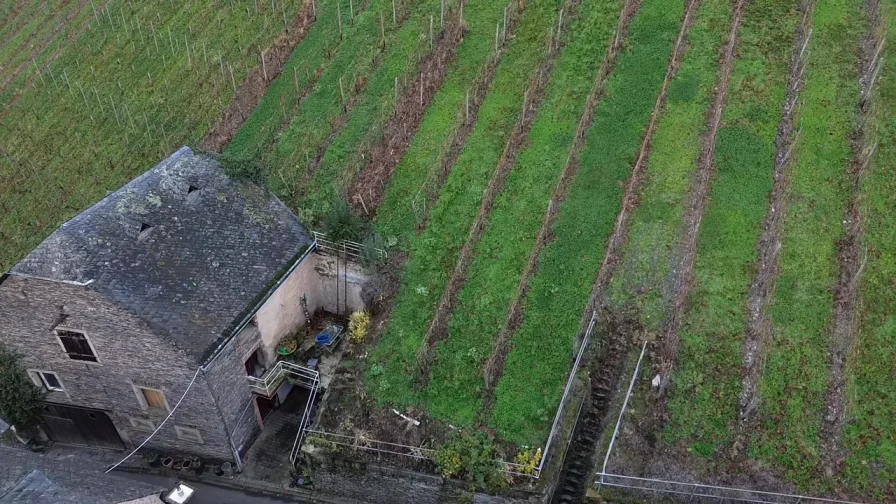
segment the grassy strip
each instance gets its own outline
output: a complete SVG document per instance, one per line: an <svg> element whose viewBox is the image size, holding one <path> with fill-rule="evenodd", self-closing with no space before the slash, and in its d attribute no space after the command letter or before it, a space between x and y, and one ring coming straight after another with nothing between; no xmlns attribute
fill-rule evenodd
<svg viewBox="0 0 896 504"><path fill-rule="evenodd" d="M114 24L104 15L64 50L44 73L45 83L38 80L5 115L0 137L13 162L0 161L0 270L6 270L56 226L143 171L181 145L198 143L233 95L229 66L233 65L233 82L240 83L249 66L259 64L258 47L268 47L283 27L281 10L271 14L269 6L261 5L260 11L215 6L213 1L190 2L173 9L169 5L133 4L124 0L113 0L109 7ZM296 17L298 7L280 3L288 19ZM224 77L217 58L223 55ZM140 43L139 25L146 43ZM185 38L191 51L188 59ZM128 28L120 19L123 12Z"/></svg>
<svg viewBox="0 0 896 504"><path fill-rule="evenodd" d="M569 41L560 57L546 92L546 99L529 135L530 146L520 154L518 161L495 205L485 233L477 248L466 284L458 296L458 303L449 325L449 336L438 350L427 395L428 410L436 417L460 424L470 423L481 407L484 384L482 366L493 351L496 338L503 325L526 262L530 255L543 221L545 209L574 140L573 135L585 102L616 26L615 19L622 5L621 1L583 11L573 27ZM643 5L631 26L629 42L634 49L621 55L619 64L628 63L626 75L616 74L612 84L638 82L652 104L662 80L680 20L684 3L679 0L650 0ZM639 117L636 108L625 110L635 122ZM545 421L552 413L543 411L536 415ZM653 79L654 67L660 68L658 79ZM533 403L519 406L526 413ZM584 2L581 8L592 7Z"/></svg>
<svg viewBox="0 0 896 504"><path fill-rule="evenodd" d="M867 31L862 0L820 1L812 16L813 35L809 47L811 52L801 97L799 144L794 148L795 161L791 170L787 208L782 233L777 286L769 311L775 326L775 338L769 351L760 389L763 399L759 415L761 429L758 443L751 443L751 455L783 467L788 478L804 484L817 475L819 432L828 381L829 330L833 307L832 290L838 279L837 241L842 237L842 223L851 191L848 175L852 154L850 136L855 127L859 69L858 52L862 37Z"/></svg>
<svg viewBox="0 0 896 504"><path fill-rule="evenodd" d="M407 152L398 165L390 182L383 201L378 208L374 227L381 236L403 236L409 241L418 221L412 209L418 192L434 171L452 140L452 134L464 121L463 108L467 92L474 84L484 64L493 54L494 35L492 29L503 15L503 6L496 2L473 2L464 6L467 30L457 56L448 73L448 77L434 97Z"/></svg>
<svg viewBox="0 0 896 504"><path fill-rule="evenodd" d="M710 200L703 219L699 240L694 282L681 334L680 366L673 378L674 389L669 404L671 418L667 432L669 439L687 442L689 450L703 456L712 456L731 442L740 393L741 343L746 317L746 301L756 259L756 245L768 204L768 195L772 187L776 136L787 79L791 50L794 30L799 19L798 0L758 0L748 4L738 35L738 57L732 70L728 102L718 136L715 154L716 174L710 190Z"/></svg>
<svg viewBox="0 0 896 504"><path fill-rule="evenodd" d="M545 418L556 409L569 365L570 349L597 270L604 255L606 241L620 207L622 188L615 181L623 181L629 176L632 156L642 128L642 112L647 92L653 90L653 83L630 83L622 79L628 74L621 74L611 85L605 106L600 107L589 141L588 153L570 194L562 207L553 231L555 239L547 248L539 263L538 274L532 279L525 307L525 322L514 338L505 374L498 386L493 423L501 434L524 444L535 444L545 436ZM672 204L672 198L657 198L658 191L676 188L680 203L686 191L689 172L695 167L700 145L700 133L718 74L718 55L730 26L731 2L727 0L704 0L697 11L695 22L688 35L688 48L682 60L679 72L670 84L666 106L658 122L641 205ZM660 212L655 208L635 211L635 226L651 225L657 218L668 217L673 207ZM548 347L544 343L544 334L559 334ZM624 99L628 102L623 108L610 105ZM623 58L619 64L636 60Z"/></svg>
<svg viewBox="0 0 896 504"><path fill-rule="evenodd" d="M0 63L5 70L4 74L15 70L17 64L15 60L20 56L25 56L28 52L25 43L36 32L41 28L47 28L52 26L52 21L57 13L58 4L54 4L48 3L43 5L39 12L35 12L27 24L22 27L11 40L8 41L6 46L0 54Z"/></svg>
<svg viewBox="0 0 896 504"><path fill-rule="evenodd" d="M309 92L308 86L313 84L317 72L322 71L331 60L331 51L339 49L337 1L318 1L316 5L317 17L309 32L284 65L280 75L270 85L262 100L233 138L225 150L227 154L239 157L257 158L274 143L276 135L285 121L296 111L303 93Z"/></svg>
<svg viewBox="0 0 896 504"><path fill-rule="evenodd" d="M347 124L330 144L320 164L315 171L301 204L301 213L312 221L328 212L334 201L343 196L366 161L361 156L379 137L395 106L395 79L402 78L412 79L421 61L430 50L429 31L431 19L434 24L434 38L440 12L440 0L420 0L413 15L396 35L393 43L378 69L371 75L365 91L353 108ZM456 2L448 2L445 9L455 11ZM493 35L493 28L485 31Z"/></svg>
<svg viewBox="0 0 896 504"><path fill-rule="evenodd" d="M44 84L48 83L48 76L43 74L43 69L57 51L62 50L72 37L88 24L93 14L88 4L76 14L62 29L40 52L33 60L41 70ZM5 92L0 97L0 108L11 102L17 93L23 93L28 82L39 78L36 74L36 69L33 63L23 69L12 84L7 87Z"/></svg>
<svg viewBox="0 0 896 504"><path fill-rule="evenodd" d="M480 205L483 195L521 110L524 94L530 78L543 60L549 30L554 26L562 0L531 0L527 6L520 23L517 37L508 42L509 47L498 67L490 92L481 107L476 124L441 191L438 201L430 214L430 223L422 235L413 239L401 288L396 300L393 315L387 330L371 353L371 365L368 384L378 401L402 405L413 404L417 399L411 382L416 367L415 354L422 341Z"/></svg>
<svg viewBox="0 0 896 504"><path fill-rule="evenodd" d="M871 118L874 134L878 141L878 149L866 172L862 186L863 243L867 256L859 287L861 305L855 351L848 365L849 375L847 423L842 443L851 451L844 464L844 476L851 488L871 491L877 501L893 500L894 494L893 483L896 479L896 419L892 407L896 402L896 388L892 379L896 374L896 290L893 283L896 275L896 206L896 123L893 115L896 110L896 51L888 44L884 50L884 65L878 76ZM896 1L884 0L881 4L881 14L887 34L896 33Z"/></svg>
<svg viewBox="0 0 896 504"><path fill-rule="evenodd" d="M340 7L345 41L320 76L311 92L301 103L296 114L282 134L273 150L266 153L265 158L275 175L272 180L275 193L285 200L290 200L309 165L317 156L319 151L324 148L337 120L342 114L349 101L357 99L357 93L366 94L368 75L373 72L383 56L380 22L380 15L390 18L392 7L391 0L371 0L366 10L357 15L351 24L345 4ZM387 22L386 43L390 45L401 28Z"/></svg>
<svg viewBox="0 0 896 504"><path fill-rule="evenodd" d="M654 331L660 330L664 315L663 292L665 279L670 273L672 254L685 209L691 175L696 168L702 144L701 135L705 131L706 113L712 104L714 88L719 78L719 57L731 27L733 7L729 1L703 1L689 36L689 47L678 74L670 83L666 107L655 132L644 182L638 196L640 204L633 214L629 239L623 251L620 267L610 284L609 297L615 308L638 314L642 325Z"/></svg>
<svg viewBox="0 0 896 504"><path fill-rule="evenodd" d="M47 39L51 36L58 40L64 30L64 26L54 35L57 24L62 24L73 11L77 12L78 2L72 2L68 4L58 7L51 18L39 20L39 28L33 32L29 43L19 48L11 58L2 63L2 67L6 70L0 84L0 90L5 92L11 83L18 77L27 73L27 67L21 65L31 65L33 71L33 63L29 58L34 48L40 48L34 56L35 59L44 49L40 47L52 43ZM23 69L16 75L11 74L21 67ZM80 11L89 10L88 6Z"/></svg>

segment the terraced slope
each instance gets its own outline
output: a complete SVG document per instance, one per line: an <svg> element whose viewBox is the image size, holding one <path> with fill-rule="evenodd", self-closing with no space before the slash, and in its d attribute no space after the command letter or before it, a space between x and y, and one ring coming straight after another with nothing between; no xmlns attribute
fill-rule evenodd
<svg viewBox="0 0 896 504"><path fill-rule="evenodd" d="M519 116L529 81L544 58L548 30L554 26L562 2L558 0L534 0L528 2L519 25L518 36L509 42L509 46L498 67L489 93L481 107L474 127L439 194L439 199L431 211L427 228L421 235L412 239L401 287L386 331L371 352L368 385L377 401L399 405L415 404L417 400L412 383L416 368L416 356L458 256L478 211L485 190L505 148L509 134Z"/></svg>

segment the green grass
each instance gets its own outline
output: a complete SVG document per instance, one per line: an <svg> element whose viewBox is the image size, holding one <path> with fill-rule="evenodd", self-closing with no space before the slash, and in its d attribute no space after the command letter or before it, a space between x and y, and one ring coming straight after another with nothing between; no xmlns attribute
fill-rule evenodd
<svg viewBox="0 0 896 504"><path fill-rule="evenodd" d="M543 253L525 305L525 322L513 339L505 373L497 388L493 424L502 435L523 444L536 444L546 437L546 421L557 408L569 368L573 342L597 272L604 256L606 243L620 208L623 184L628 178L666 67L662 56L670 52L666 47L653 48L658 54L639 54L637 44L632 52L621 57L617 74L611 82L604 102L598 108L594 126L590 132L582 166L553 228L554 238ZM701 5L687 37L688 49L682 59L679 72L670 84L668 99L655 131L649 167L648 189L652 197L641 204L661 204L668 200L657 200L653 194L673 187L684 192L699 149L699 136L716 79L718 54L730 25L731 3L727 0L706 0ZM652 208L635 214L637 223L668 216L668 211ZM695 89L694 93L682 93L684 87Z"/></svg>
<svg viewBox="0 0 896 504"><path fill-rule="evenodd" d="M415 354L422 341L480 205L483 193L497 164L522 107L523 96L530 79L543 59L548 30L554 25L561 0L533 0L528 2L519 26L517 37L510 41L507 51L499 64L491 89L480 109L476 124L440 193L438 201L432 210L428 227L420 236L413 238L402 282L391 320L385 333L371 353L368 385L377 401L401 405L414 404L417 399L411 382L416 366Z"/></svg>
<svg viewBox="0 0 896 504"><path fill-rule="evenodd" d="M295 207L295 191L305 187L298 187L309 165L325 146L338 118L343 114L342 91L346 101L363 100L371 93L366 83L368 76L373 73L384 58L391 54L396 38L406 31L401 24L397 27L390 22L386 24L386 48L381 50L380 14L387 14L385 18L390 18L392 7L391 0L371 0L367 8L356 15L353 23L349 23L347 4L341 6L344 42L322 73L308 96L304 99L286 127L281 133L275 146L264 153L263 158L272 170L272 188L277 195ZM300 215L305 221L313 220L314 216ZM419 6L412 4L411 8L415 13ZM340 92L340 79L343 87Z"/></svg>
<svg viewBox="0 0 896 504"><path fill-rule="evenodd" d="M38 53L31 64L27 65L5 89L0 98L0 108L12 100L16 94L24 93L28 79L33 77L33 81L39 81L43 76L43 84L49 83L48 77L42 73L38 76L34 62L39 67L43 68L53 56L56 51L64 49L70 38L75 36L93 17L92 11L87 4L63 27L59 33L49 40L45 47Z"/></svg>
<svg viewBox="0 0 896 504"><path fill-rule="evenodd" d="M844 478L851 488L870 491L878 501L892 500L896 469L896 419L893 412L896 394L893 378L896 374L896 263L896 204L896 123L893 115L896 108L896 54L890 45L884 48L884 65L878 77L871 120L872 130L879 142L877 151L867 170L862 186L863 246L868 258L858 287L861 301L855 351L848 365L849 374L847 414L848 422L844 432L843 443L851 452L844 462ZM896 33L896 2L885 0L881 4L886 35Z"/></svg>
<svg viewBox="0 0 896 504"><path fill-rule="evenodd" d="M642 325L654 331L659 330L664 318L664 296L665 281L670 272L673 251L686 207L689 188L702 146L702 135L706 130L706 115L713 102L714 90L719 78L719 56L730 31L733 5L727 0L716 0L700 4L695 22L688 35L689 45L678 72L667 89L667 102L654 134L644 182L638 196L640 203L632 215L631 228L619 267L610 284L609 297L616 308L636 313Z"/></svg>
<svg viewBox="0 0 896 504"><path fill-rule="evenodd" d="M669 439L685 442L690 451L703 456L721 455L729 445L738 410L738 400L741 389L740 375L742 334L745 326L747 293L752 280L757 256L756 245L768 205L768 196L772 187L776 131L782 115L781 106L786 85L795 27L800 17L797 0L757 0L748 4L739 30L738 55L731 76L728 99L717 141L715 157L716 170L700 231L694 280L681 334L678 369L673 376L673 391L668 405L671 419L667 429Z"/></svg>
<svg viewBox="0 0 896 504"><path fill-rule="evenodd" d="M317 18L306 36L284 65L281 73L271 84L261 101L227 146L225 152L237 157L259 158L275 141L276 135L284 123L296 112L302 94L309 91L308 86L313 82L315 73L326 67L332 59L331 55L340 49L342 40L338 35L338 19L337 10L338 2L334 1L316 3Z"/></svg>
<svg viewBox="0 0 896 504"><path fill-rule="evenodd" d="M820 431L829 376L830 328L833 310L833 290L839 275L837 242L842 236L842 223L852 191L848 173L853 158L850 137L856 126L858 95L859 48L867 27L862 0L828 0L819 2L812 16L813 33L809 48L811 52L801 97L799 142L795 149L788 190L788 201L782 233L777 286L769 311L775 330L775 337L769 349L761 387L760 428L751 455L782 467L787 478L805 484L818 476Z"/></svg>
<svg viewBox="0 0 896 504"><path fill-rule="evenodd" d="M68 16L74 12L77 16L78 2L71 2L66 5L56 6L51 10L51 17L44 19L36 19L38 22L37 29L30 34L30 41L13 53L11 58L3 59L1 65L10 72L0 79L0 90L6 90L14 80L12 73L19 69L20 65L32 65L33 71L33 64L30 59L32 50L48 44L54 39L59 40L59 34L54 35L53 32L57 24L63 23ZM89 11L89 6L85 6L80 12Z"/></svg>
<svg viewBox="0 0 896 504"><path fill-rule="evenodd" d="M38 80L4 116L0 131L1 144L13 159L13 166L0 157L0 271L5 271L61 223L152 166L185 143L196 145L216 122L233 93L229 73L222 77L217 57L222 54L225 64L233 64L235 81L239 85L249 68L259 64L258 48L268 47L283 28L282 13L269 13L270 6L260 2L261 12L217 6L212 1L190 2L176 7L151 4L113 0L109 5L114 27L105 15L67 46L44 74L45 84ZM295 17L297 7L279 3L289 19ZM192 61L189 65L183 37L189 40ZM150 22L157 35L158 51L153 41ZM122 11L128 23L127 34L121 20ZM135 27L142 26L144 44ZM205 46L208 62L202 55Z"/></svg>
<svg viewBox="0 0 896 504"><path fill-rule="evenodd" d="M622 3L614 3L582 14L572 28L572 35L551 76L544 103L529 135L529 146L520 155L495 206L482 239L478 245L466 284L458 295L457 305L449 325L448 337L438 349L427 394L427 409L436 417L461 425L470 423L481 408L484 383L482 366L493 352L496 339L503 326L514 295L542 224L546 208L574 141L575 128L616 26L614 13L618 13ZM598 106L601 116L591 133L601 140L619 131L630 132L637 149L640 122L645 124L663 79L674 39L678 32L684 2L678 0L650 0L643 5L630 28L628 44L633 49L622 56L608 96ZM554 413L529 400L515 404L518 413L533 418L539 427L546 427ZM573 311L574 302L587 300L587 293L579 299L576 295L565 297L568 315L577 320L582 310ZM507 367L520 366L530 371L539 357L529 354L524 362L510 362ZM614 120L626 119L603 132L605 116L617 112ZM589 157L589 151L581 162L584 167L607 163ZM621 138L608 142L625 152ZM566 257L565 261L574 264L581 258ZM619 85L626 93L613 94ZM546 334L554 334L560 328L550 328Z"/></svg>
<svg viewBox="0 0 896 504"><path fill-rule="evenodd" d="M62 5L47 3L42 6L18 32L13 38L9 40L5 48L0 53L0 64L4 69L4 77L0 82L1 85L6 77L6 72L11 72L15 71L22 58L26 57L30 49L26 44L33 36L37 38L41 28L46 28L52 25L54 20L58 14L57 9Z"/></svg>
<svg viewBox="0 0 896 504"><path fill-rule="evenodd" d="M453 139L453 133L464 122L464 109L467 91L471 89L489 59L494 57L494 38L493 27L503 16L503 7L498 2L475 2L465 5L465 16L468 29L458 50L457 58L449 68L447 78L433 98L416 133L413 138L406 153L396 168L377 213L373 228L382 236L401 236L405 245L409 242L418 221L418 214L413 211L415 203L421 208L427 205L433 205L425 185L442 164L442 160Z"/></svg>
<svg viewBox="0 0 896 504"><path fill-rule="evenodd" d="M430 19L434 24L433 33L437 36L441 0L420 0L412 16L397 34L388 54L384 56L382 63L370 77L364 94L354 107L347 123L329 145L320 165L314 173L300 206L302 216L323 216L332 208L332 202L344 196L346 191L365 164L373 144L382 141L382 129L392 116L394 108L394 83L396 78L404 78L409 83L416 77L420 61L429 53L429 31ZM455 2L446 2L447 15L453 15L456 6ZM495 29L482 27L484 31L492 35Z"/></svg>

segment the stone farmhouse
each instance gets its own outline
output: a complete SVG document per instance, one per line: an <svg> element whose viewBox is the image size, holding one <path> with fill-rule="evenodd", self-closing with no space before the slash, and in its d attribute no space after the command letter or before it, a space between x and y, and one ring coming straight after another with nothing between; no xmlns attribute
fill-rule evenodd
<svg viewBox="0 0 896 504"><path fill-rule="evenodd" d="M317 243L289 209L274 196L250 182L229 178L214 157L184 148L61 226L8 273L0 277L0 342L23 356L23 362L35 384L48 391L42 419L43 431L56 442L131 450L150 438L145 447L169 454L194 454L214 461L235 461L237 466L264 426L266 414L277 407L293 385L287 380L278 381L273 389L251 385L268 375L276 360L275 350L282 338L294 334L315 310L359 309L360 281L356 278L335 281L330 262L314 252Z"/></svg>

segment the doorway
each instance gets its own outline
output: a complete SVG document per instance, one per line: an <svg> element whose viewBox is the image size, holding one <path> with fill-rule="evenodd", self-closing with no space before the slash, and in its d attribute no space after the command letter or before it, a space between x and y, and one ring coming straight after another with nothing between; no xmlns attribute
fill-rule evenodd
<svg viewBox="0 0 896 504"><path fill-rule="evenodd" d="M112 421L106 413L100 410L62 405L51 403L44 403L41 409L41 424L47 434L53 441L63 444L79 445L100 448L120 450L126 448Z"/></svg>

